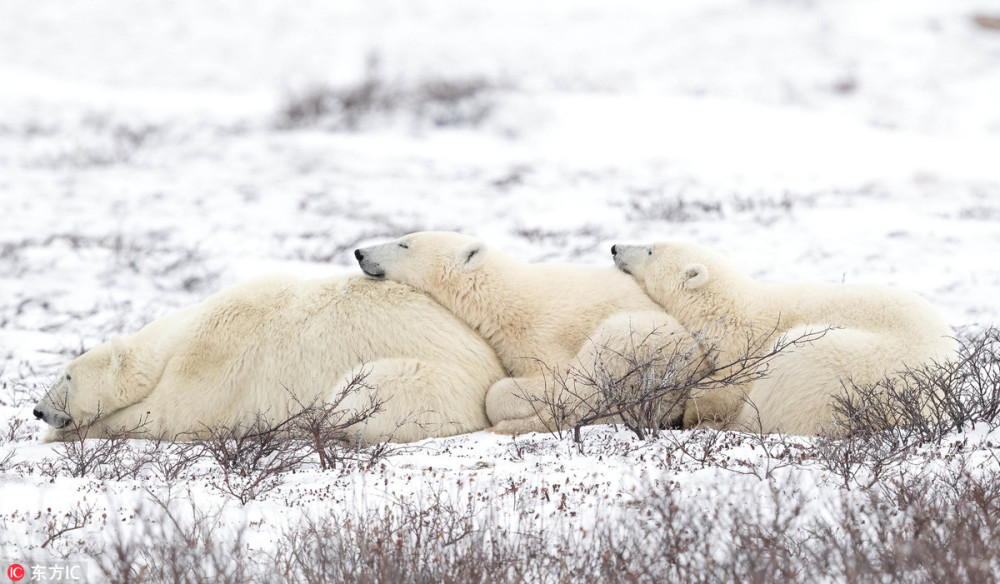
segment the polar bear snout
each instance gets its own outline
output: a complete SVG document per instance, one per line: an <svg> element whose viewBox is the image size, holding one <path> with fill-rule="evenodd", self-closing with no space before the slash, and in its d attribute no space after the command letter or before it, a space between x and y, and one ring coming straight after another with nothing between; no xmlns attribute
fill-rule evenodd
<svg viewBox="0 0 1000 584"><path fill-rule="evenodd" d="M634 276L638 276L637 270L641 271L641 269L652 253L652 246L614 244L611 248L611 251L615 265L623 272Z"/></svg>
<svg viewBox="0 0 1000 584"><path fill-rule="evenodd" d="M56 429L62 429L69 425L73 420L69 417L52 411L48 411L40 404L34 408L33 413L36 419L39 419Z"/></svg>
<svg viewBox="0 0 1000 584"><path fill-rule="evenodd" d="M628 246L623 246L616 244L611 246L611 252L615 265L623 272L627 274L631 273L628 268L628 264L624 253L618 253Z"/></svg>
<svg viewBox="0 0 1000 584"><path fill-rule="evenodd" d="M370 249L359 249L355 250L354 255L358 262L360 267L365 275L371 278L380 279L385 278L385 270L381 267L379 263L372 260Z"/></svg>
<svg viewBox="0 0 1000 584"><path fill-rule="evenodd" d="M618 253L624 247L617 244L611 245L611 253L613 257L613 260L616 266L620 270L626 274L632 274L628 268L628 264L623 255Z"/></svg>

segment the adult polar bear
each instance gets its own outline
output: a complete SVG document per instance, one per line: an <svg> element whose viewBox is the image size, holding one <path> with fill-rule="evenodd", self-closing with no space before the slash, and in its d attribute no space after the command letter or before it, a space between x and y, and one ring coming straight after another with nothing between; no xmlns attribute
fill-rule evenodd
<svg viewBox="0 0 1000 584"><path fill-rule="evenodd" d="M614 245L611 250L617 267L634 277L653 299L696 331L715 326L725 333L717 342L716 365L736 363L747 350L749 337L762 353L777 339L795 340L811 334L819 338L781 350L768 364L767 374L750 388L728 388L711 397L701 408L711 422L736 418L740 427L798 434L815 434L833 430L829 425L835 421L832 395L855 387L879 383L906 368L942 362L954 356L957 346L951 329L930 304L916 295L883 286L852 284L796 283L758 284L733 266L727 258L692 244L673 242L648 245ZM746 390L749 403L743 404Z"/></svg>
<svg viewBox="0 0 1000 584"><path fill-rule="evenodd" d="M634 381L629 376L636 359L651 364L655 378L662 380L683 368L685 373L703 357L697 350L694 339L670 316L646 296L633 280L613 268L558 264L525 264L511 259L471 237L450 232L420 232L387 243L354 251L362 270L372 278L396 280L425 291L482 335L496 351L512 378L501 380L487 394L487 411L496 431L514 434L551 430L593 412L595 387L581 380L589 375L604 375L624 386ZM552 409L567 411L566 419L556 420ZM671 413L678 418L683 410L680 406Z"/></svg>
<svg viewBox="0 0 1000 584"><path fill-rule="evenodd" d="M195 438L213 426L251 422L258 413L279 421L316 400L335 399L356 376L363 375L362 389L348 392L338 409L363 413L370 405L371 391L383 408L353 429L368 441L407 441L485 429L489 425L485 410L485 391L505 374L495 354L482 339L426 295L402 284L374 281L359 275L307 281L279 275L244 283L215 294L203 302L151 322L132 336L99 345L70 362L62 376L35 408L35 415L52 426L48 440L70 439L82 425L91 438L117 431L137 429L135 437Z"/></svg>

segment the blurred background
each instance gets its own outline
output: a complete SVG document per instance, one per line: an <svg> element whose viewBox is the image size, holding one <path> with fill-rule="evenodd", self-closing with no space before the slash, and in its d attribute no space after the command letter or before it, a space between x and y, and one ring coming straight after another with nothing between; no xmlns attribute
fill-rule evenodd
<svg viewBox="0 0 1000 584"><path fill-rule="evenodd" d="M0 0L0 558L31 567L33 558L92 559L110 579L154 581L163 566L203 582L228 562L275 582L294 556L300 568L376 566L378 579L420 573L460 555L489 579L526 578L550 565L572 581L572 554L624 572L609 581L642 574L646 557L699 579L808 578L818 570L828 582L871 574L906 574L909 580L976 581L996 566L996 419L973 428L972 407L960 431L897 433L834 442L685 432L644 443L604 427L578 449L569 440L540 435L511 441L483 433L377 453L392 459L364 470L350 453L333 473L309 466L276 475L253 504L223 494L243 463L226 466L148 441L39 444L46 428L31 411L70 360L87 349L252 276L279 271L309 277L359 272L352 250L421 229L459 230L524 261L568 261L611 266L610 245L678 238L728 250L734 261L759 280L889 283L925 295L962 334L1000 322L1000 0L295 0ZM980 387L996 386L996 354L970 359ZM509 532L530 564L495 559ZM420 570L395 562L401 552L415 551Z"/></svg>
<svg viewBox="0 0 1000 584"><path fill-rule="evenodd" d="M525 261L573 261L609 265L611 243L683 238L723 248L756 277L779 280L872 281L912 288L939 304L956 327L997 320L1000 235L1000 4L986 0L867 0L513 1L493 4L455 1L104 1L0 1L0 323L7 374L29 362L44 376L79 350L258 273L281 271L313 276L355 270L353 248L418 230L444 229L468 232Z"/></svg>

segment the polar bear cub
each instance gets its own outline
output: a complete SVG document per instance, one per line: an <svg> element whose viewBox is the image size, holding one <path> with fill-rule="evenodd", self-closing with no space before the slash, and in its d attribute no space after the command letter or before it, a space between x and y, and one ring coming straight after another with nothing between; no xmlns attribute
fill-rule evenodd
<svg viewBox="0 0 1000 584"><path fill-rule="evenodd" d="M125 429L136 437L199 438L209 427L247 423L259 415L279 421L316 400L334 402L353 378L363 377L360 390L348 392L338 407L342 411L365 412L374 397L383 408L352 429L369 441L409 441L485 429L489 425L484 400L488 388L505 374L496 355L481 338L425 294L395 282L377 282L359 275L318 280L303 280L280 276L250 281L215 294L203 302L151 322L135 334L99 345L71 361L60 378L36 407L34 414L51 426L48 440L66 439L84 429L89 437L100 437Z"/></svg>
<svg viewBox="0 0 1000 584"><path fill-rule="evenodd" d="M355 254L363 271L371 278L395 280L425 291L483 336L496 351L511 377L492 386L487 397L487 412L497 432L516 433L551 430L586 414L596 389L581 380L600 371L611 379L627 379L630 362L636 358L663 363L664 370L654 373L662 378L677 368L677 355L697 361L694 340L672 317L647 297L632 279L612 268L559 264L526 264L514 260L469 236L445 232L423 232L407 235L392 242L356 250ZM553 418L552 403L571 412L560 421ZM675 418L684 410L678 406Z"/></svg>
<svg viewBox="0 0 1000 584"><path fill-rule="evenodd" d="M783 350L768 363L767 375L749 387L732 388L711 398L699 408L710 422L736 419L739 427L806 435L833 431L835 420L832 396L855 387L879 383L906 368L943 362L953 357L958 346L951 329L929 303L914 294L884 286L853 284L802 283L757 283L732 265L726 257L693 244L670 242L647 245L616 245L611 248L616 266L632 276L653 299L695 331L716 327L726 332L716 345L715 365L736 363L748 349L748 337L762 354L779 338L793 340L812 335L815 339ZM749 401L744 406L744 391Z"/></svg>

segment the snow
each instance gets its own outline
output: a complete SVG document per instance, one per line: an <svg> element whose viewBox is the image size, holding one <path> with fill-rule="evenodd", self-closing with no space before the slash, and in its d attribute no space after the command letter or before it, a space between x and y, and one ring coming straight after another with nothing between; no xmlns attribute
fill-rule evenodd
<svg viewBox="0 0 1000 584"><path fill-rule="evenodd" d="M44 428L30 416L33 404L77 352L259 273L286 272L312 277L357 270L351 251L359 246L426 229L461 229L525 261L572 261L608 266L610 244L680 238L724 248L755 277L770 280L870 281L906 287L930 299L956 328L997 325L1000 266L1000 33L974 26L972 16L989 5L983 1L825 0L708 0L696 2L513 1L501 3L364 1L283 3L186 0L171 2L0 2L0 432L23 419L14 440L0 439L0 459L13 450L16 468L0 473L0 557L37 554L45 537L34 517L70 509L83 498L113 518L126 515L145 487L160 493L167 487L150 479L101 480L43 476L39 470L57 459L56 446L39 443ZM180 482L202 510L223 509L225 526L250 525L249 544L266 550L281 529L327 508L354 509L435 493L488 493L497 509L526 509L567 530L613 516L668 484L683 501L765 501L764 482L832 501L842 490L837 480L810 463L774 469L767 450L732 438L729 468L672 460L669 441L636 442L624 429L592 428L582 447L557 436L501 437L482 432L404 447L375 469L341 474L308 469L289 476L278 489L244 506L235 505L201 477ZM283 105L319 87L351 87L373 73L404 95L396 110L367 114L356 131L281 127ZM481 123L438 127L408 101L427 80L482 81L489 112ZM966 432L976 464L995 474L997 434ZM528 493L568 482L587 487L564 491L575 514L560 509L558 499Z"/></svg>

